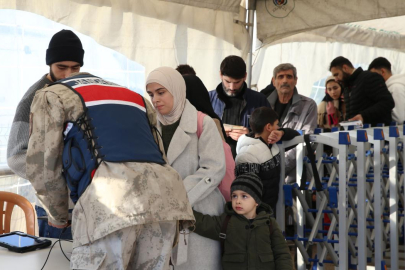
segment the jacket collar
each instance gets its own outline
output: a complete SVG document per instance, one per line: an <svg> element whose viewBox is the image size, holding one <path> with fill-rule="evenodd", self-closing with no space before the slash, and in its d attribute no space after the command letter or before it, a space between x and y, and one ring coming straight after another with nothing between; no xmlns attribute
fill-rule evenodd
<svg viewBox="0 0 405 270"><path fill-rule="evenodd" d="M270 206L265 203L262 202L257 208L256 212L257 214L256 218L255 218L253 223L257 225L260 225L257 223L262 223L266 222L273 213L273 212ZM232 206L232 202L226 202L224 212L228 215L234 215L240 219L243 220L247 221L247 218L242 215L237 214L233 209Z"/></svg>
<svg viewBox="0 0 405 270"><path fill-rule="evenodd" d="M296 86L294 89L294 93L292 99L292 106L295 106L293 105L301 101L301 97L298 92Z"/></svg>
<svg viewBox="0 0 405 270"><path fill-rule="evenodd" d="M229 106L229 98L226 94L223 89L222 82L216 87L216 91L218 99L225 103L226 106ZM247 85L244 81L242 91L243 95L243 99L246 100L247 90Z"/></svg>
<svg viewBox="0 0 405 270"><path fill-rule="evenodd" d="M353 84L359 75L359 74L363 72L363 69L360 67L359 67L353 72L354 73L350 75L348 79L348 84L351 85Z"/></svg>
<svg viewBox="0 0 405 270"><path fill-rule="evenodd" d="M392 75L386 82L387 87L389 87L393 85L394 84L400 84L404 86L405 84L405 74L394 74L396 75Z"/></svg>
<svg viewBox="0 0 405 270"><path fill-rule="evenodd" d="M245 135L243 135L240 137L241 141L238 140L238 144L239 142L241 146L251 145L255 144L259 144L261 143L260 140L261 139L260 137L256 138L255 137L253 132L250 133Z"/></svg>
<svg viewBox="0 0 405 270"><path fill-rule="evenodd" d="M197 132L197 111L193 105L187 100L180 120L179 125L174 134L170 143L167 153L167 158L170 165L180 156L187 146L191 140L190 135ZM158 127L159 131L161 131L161 125L159 122Z"/></svg>
<svg viewBox="0 0 405 270"><path fill-rule="evenodd" d="M303 109L305 103L301 102L303 99L302 97L298 92L297 88L295 86L291 105L287 107L288 111L284 113L285 117L281 119L282 123L278 123L281 127L291 118L287 116L292 113L297 115L301 113ZM268 100L272 108L274 109L277 98L278 100L278 95L277 91L275 91L269 96Z"/></svg>
<svg viewBox="0 0 405 270"><path fill-rule="evenodd" d="M187 100L186 101L185 108L184 108L179 125L179 126L184 132L189 133L196 133L197 129L197 111L195 107Z"/></svg>
<svg viewBox="0 0 405 270"><path fill-rule="evenodd" d="M268 98L268 100L273 109L278 98L278 94L277 90L275 91L273 91L271 95ZM292 98L292 106L293 108L294 104L300 101L301 101L301 97L298 92L297 88L295 87L293 91L294 91Z"/></svg>

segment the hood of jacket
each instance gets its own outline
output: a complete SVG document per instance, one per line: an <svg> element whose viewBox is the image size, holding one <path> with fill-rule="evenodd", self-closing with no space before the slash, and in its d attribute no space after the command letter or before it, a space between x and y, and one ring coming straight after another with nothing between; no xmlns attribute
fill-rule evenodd
<svg viewBox="0 0 405 270"><path fill-rule="evenodd" d="M386 82L387 87L389 88L395 84L400 84L404 86L405 86L405 72L404 74L400 74L392 75Z"/></svg>
<svg viewBox="0 0 405 270"><path fill-rule="evenodd" d="M225 92L223 88L222 83L220 83L215 90L217 93L217 95L218 99L225 103L226 106L230 106L231 105L230 98L235 98L233 97L229 97ZM238 96L240 95L244 101L245 99L246 101L246 93L247 85L244 81L241 91Z"/></svg>
<svg viewBox="0 0 405 270"><path fill-rule="evenodd" d="M268 216L269 215L273 215L273 211L269 205L263 202L257 207L256 211L257 215L255 219L262 219L265 215L267 220ZM243 216L239 215L233 210L232 206L232 202L228 202L225 204L224 211L227 215L236 215L242 218L243 218L247 219Z"/></svg>
<svg viewBox="0 0 405 270"><path fill-rule="evenodd" d="M292 107L297 103L302 100L304 96L300 95L296 87L294 87L292 99L291 104ZM277 91L273 91L269 96L267 99L270 104L272 107L273 109L275 106L275 104L278 98L278 93Z"/></svg>
<svg viewBox="0 0 405 270"><path fill-rule="evenodd" d="M354 70L354 71L347 79L344 84L345 84L345 87L349 87L350 90L350 88L356 81L356 80L360 74L364 71L361 67L358 67L358 68Z"/></svg>
<svg viewBox="0 0 405 270"><path fill-rule="evenodd" d="M237 143L236 152L237 150L237 155L235 161L236 164L247 163L262 163L273 158L273 156L279 153L278 147L273 147L277 145L272 145L271 152L268 146L263 140L262 138L254 138L252 134L242 135L239 139Z"/></svg>

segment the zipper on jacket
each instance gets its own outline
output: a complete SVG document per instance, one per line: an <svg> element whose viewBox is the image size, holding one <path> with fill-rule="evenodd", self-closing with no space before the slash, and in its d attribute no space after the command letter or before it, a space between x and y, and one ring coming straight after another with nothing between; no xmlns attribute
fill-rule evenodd
<svg viewBox="0 0 405 270"><path fill-rule="evenodd" d="M248 235L246 243L246 249L247 253L246 251L247 257L247 269L251 268L250 267L250 261L249 246L251 234L251 229L250 227L251 225L248 220L247 224L248 222L248 228L247 232L248 230Z"/></svg>

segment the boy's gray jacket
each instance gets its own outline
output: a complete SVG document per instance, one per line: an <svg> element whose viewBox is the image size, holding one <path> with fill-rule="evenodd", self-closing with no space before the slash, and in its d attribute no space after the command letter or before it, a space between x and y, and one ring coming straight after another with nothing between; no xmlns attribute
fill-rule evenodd
<svg viewBox="0 0 405 270"><path fill-rule="evenodd" d="M92 242L120 229L135 225L162 221L179 220L190 220L194 219L182 180L176 171L168 165L160 165L152 163L124 162L120 163L102 162L96 172L91 183L78 201L73 211L72 228L74 247ZM80 97L65 86L59 84L38 91L31 107L31 134L27 150L26 169L27 176L35 189L49 216L49 221L56 225L63 225L68 220L68 192L66 182L62 175L62 166L63 132L66 122L77 120L84 110ZM149 102L145 100L149 122L156 126L156 117L155 112Z"/></svg>

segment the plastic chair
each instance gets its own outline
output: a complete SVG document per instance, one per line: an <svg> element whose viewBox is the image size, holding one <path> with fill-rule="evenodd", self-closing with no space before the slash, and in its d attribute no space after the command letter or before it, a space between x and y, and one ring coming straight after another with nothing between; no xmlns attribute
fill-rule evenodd
<svg viewBox="0 0 405 270"><path fill-rule="evenodd" d="M35 235L35 211L31 203L25 198L17 194L9 192L0 191L0 234L9 233L10 229L11 217L14 206L17 205L23 210L25 214L27 234ZM6 208L4 212L4 204L6 204Z"/></svg>

